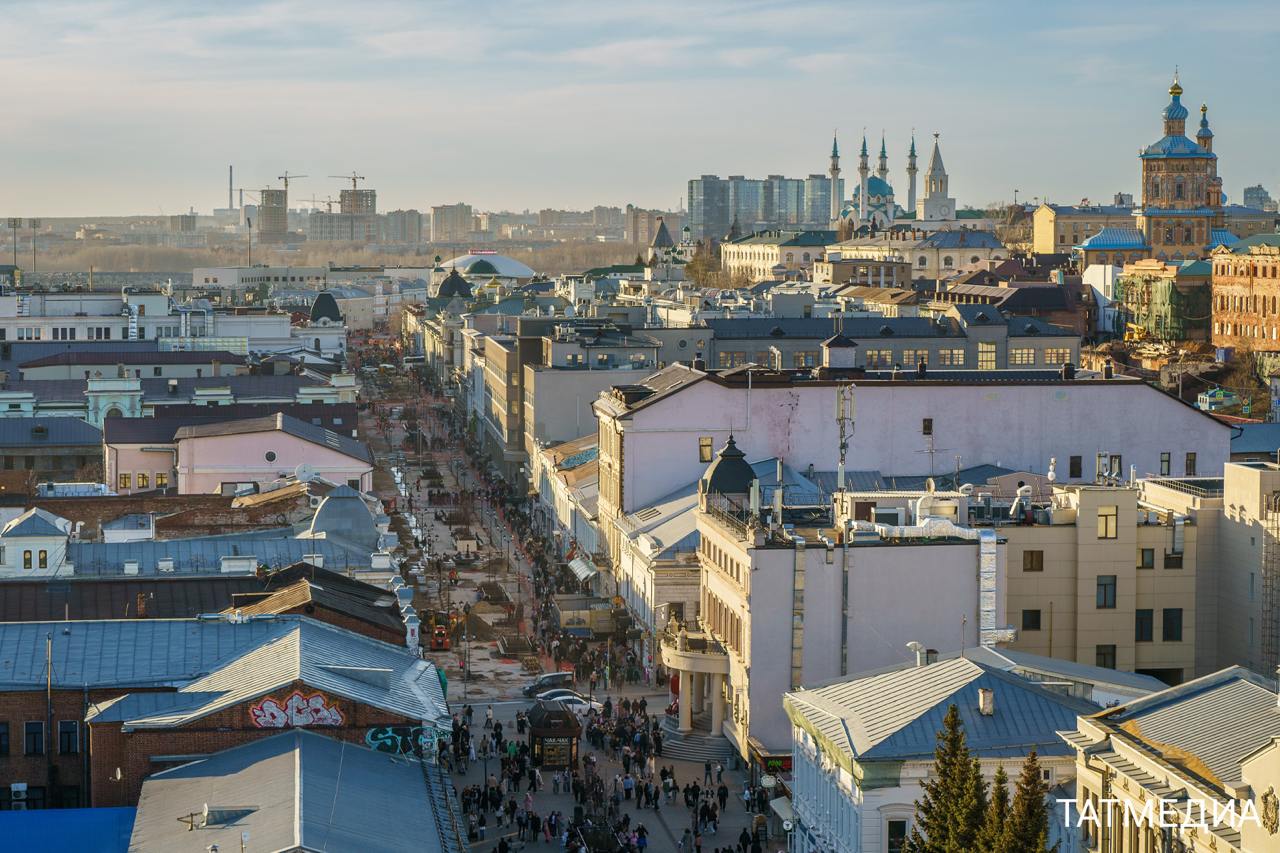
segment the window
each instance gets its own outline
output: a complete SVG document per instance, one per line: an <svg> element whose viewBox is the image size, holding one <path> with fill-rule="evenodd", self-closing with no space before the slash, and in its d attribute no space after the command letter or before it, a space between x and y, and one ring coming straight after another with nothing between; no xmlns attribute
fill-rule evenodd
<svg viewBox="0 0 1280 853"><path fill-rule="evenodd" d="M793 366L797 368L810 367L815 367L818 363L818 353L815 351L799 351L793 353ZM745 353L743 353L743 359L742 363L745 364Z"/></svg>
<svg viewBox="0 0 1280 853"><path fill-rule="evenodd" d="M917 266L920 268L924 268L927 264L927 260L926 256L920 256L917 260Z"/></svg>
<svg viewBox="0 0 1280 853"><path fill-rule="evenodd" d="M1171 469L1171 454L1168 452L1162 452L1160 455L1160 476L1169 476Z"/></svg>
<svg viewBox="0 0 1280 853"><path fill-rule="evenodd" d="M59 754L77 754L79 750L79 737L78 722L74 720L63 720L58 722Z"/></svg>
<svg viewBox="0 0 1280 853"><path fill-rule="evenodd" d="M153 377L162 377L162 367L156 365L153 369Z"/></svg>
<svg viewBox="0 0 1280 853"><path fill-rule="evenodd" d="M951 256L944 256L942 266L945 269L949 269L954 266L953 257Z"/></svg>
<svg viewBox="0 0 1280 853"><path fill-rule="evenodd" d="M929 352L926 348L917 350L907 349L902 351L902 363L904 367L911 368L917 367L921 364L928 365L929 361Z"/></svg>
<svg viewBox="0 0 1280 853"><path fill-rule="evenodd" d="M1041 550L1027 550L1023 552L1023 572L1043 572L1044 552Z"/></svg>
<svg viewBox="0 0 1280 853"><path fill-rule="evenodd" d="M701 436L698 440L699 461L702 463L711 463L713 456L713 438L710 436Z"/></svg>
<svg viewBox="0 0 1280 853"><path fill-rule="evenodd" d="M978 370L996 370L996 344L993 342L978 342Z"/></svg>
<svg viewBox="0 0 1280 853"><path fill-rule="evenodd" d="M1096 608L1101 609L1114 609L1116 605L1116 575L1099 575L1096 581Z"/></svg>
<svg viewBox="0 0 1280 853"><path fill-rule="evenodd" d="M1082 456L1069 456L1069 477L1073 479L1077 479L1082 477Z"/></svg>
<svg viewBox="0 0 1280 853"><path fill-rule="evenodd" d="M1041 610L1037 609L1031 610L1022 610L1022 630L1027 631L1037 631L1041 630Z"/></svg>
<svg viewBox="0 0 1280 853"><path fill-rule="evenodd" d="M892 366L892 350L884 349L869 349L864 351L866 359L865 365L869 368L888 368Z"/></svg>
<svg viewBox="0 0 1280 853"><path fill-rule="evenodd" d="M1183 610L1179 608L1164 608L1162 616L1162 640L1166 642L1181 642L1183 637Z"/></svg>
<svg viewBox="0 0 1280 853"><path fill-rule="evenodd" d="M1071 351L1067 348L1048 348L1044 350L1045 356L1045 364L1048 366L1060 366L1071 361Z"/></svg>
<svg viewBox="0 0 1280 853"><path fill-rule="evenodd" d="M42 549L38 551L38 565L40 569L48 569L48 554L47 550Z"/></svg>
<svg viewBox="0 0 1280 853"><path fill-rule="evenodd" d="M941 349L938 354L939 357L938 362L940 367L965 367L965 351L962 349Z"/></svg>
<svg viewBox="0 0 1280 853"><path fill-rule="evenodd" d="M131 488L131 474L127 473L120 473L118 476L118 488L122 490L126 490Z"/></svg>
<svg viewBox="0 0 1280 853"><path fill-rule="evenodd" d="M1151 642L1153 639L1153 609L1139 609L1135 611L1135 642Z"/></svg>
<svg viewBox="0 0 1280 853"><path fill-rule="evenodd" d="M1103 668L1116 669L1116 647L1113 643L1107 645L1097 645L1095 649L1095 665Z"/></svg>
<svg viewBox="0 0 1280 853"><path fill-rule="evenodd" d="M1185 459L1185 476L1191 477L1196 476L1196 452L1187 452Z"/></svg>
<svg viewBox="0 0 1280 853"><path fill-rule="evenodd" d="M1137 568L1142 569L1154 569L1154 548L1141 548L1139 551L1139 558Z"/></svg>
<svg viewBox="0 0 1280 853"><path fill-rule="evenodd" d="M267 451L264 455L264 459L268 462L274 462L277 458L277 454L273 451Z"/></svg>
<svg viewBox="0 0 1280 853"><path fill-rule="evenodd" d="M892 819L887 821L886 826L887 837L886 842L886 853L901 853L905 848L907 833L907 819Z"/></svg>
<svg viewBox="0 0 1280 853"><path fill-rule="evenodd" d="M135 475L138 489L145 489L149 488L149 474L140 472Z"/></svg>
<svg viewBox="0 0 1280 853"><path fill-rule="evenodd" d="M1098 508L1097 525L1097 539L1117 539L1118 511L1117 506L1103 506Z"/></svg>
<svg viewBox="0 0 1280 853"><path fill-rule="evenodd" d="M43 755L45 751L44 736L44 722L26 722L24 728L24 751L26 755Z"/></svg>
<svg viewBox="0 0 1280 853"><path fill-rule="evenodd" d="M23 566L24 570L30 570L33 566L33 552L30 550L23 550Z"/></svg>
<svg viewBox="0 0 1280 853"><path fill-rule="evenodd" d="M933 436L933 418L924 418L922 421L922 435L927 436Z"/></svg>
<svg viewBox="0 0 1280 853"><path fill-rule="evenodd" d="M8 756L10 752L10 731L8 722L0 722L0 756Z"/></svg>
<svg viewBox="0 0 1280 853"><path fill-rule="evenodd" d="M1035 364L1035 350L1031 348L1016 348L1009 351L1009 364L1015 366L1031 366Z"/></svg>
<svg viewBox="0 0 1280 853"><path fill-rule="evenodd" d="M162 489L167 488L168 482L168 474L164 472L157 472L155 475L155 487L158 489Z"/></svg>

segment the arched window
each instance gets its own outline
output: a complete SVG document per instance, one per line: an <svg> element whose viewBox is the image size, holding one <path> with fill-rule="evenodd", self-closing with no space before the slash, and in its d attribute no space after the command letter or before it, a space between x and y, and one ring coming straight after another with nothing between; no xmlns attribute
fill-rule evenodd
<svg viewBox="0 0 1280 853"><path fill-rule="evenodd" d="M977 256L972 256L969 262L972 264L977 264L979 261L979 257Z"/></svg>
<svg viewBox="0 0 1280 853"><path fill-rule="evenodd" d="M945 256L943 260L943 268L949 268L953 267L953 260L952 256Z"/></svg>
<svg viewBox="0 0 1280 853"><path fill-rule="evenodd" d="M1175 200L1180 200L1184 199L1184 184L1179 180L1175 185L1175 191L1174 196Z"/></svg>
<svg viewBox="0 0 1280 853"><path fill-rule="evenodd" d="M922 268L926 267L927 263L927 259L925 256L921 256L918 258L917 265L918 267Z"/></svg>
<svg viewBox="0 0 1280 853"><path fill-rule="evenodd" d="M811 258L811 254L809 252L805 252L802 257L804 262L806 263L810 262Z"/></svg>
<svg viewBox="0 0 1280 853"><path fill-rule="evenodd" d="M104 417L122 417L122 411L117 407L113 406L107 410Z"/></svg>
<svg viewBox="0 0 1280 853"><path fill-rule="evenodd" d="M1167 244L1172 244L1174 239L1173 236L1173 227L1166 227L1164 230L1164 242Z"/></svg>
<svg viewBox="0 0 1280 853"><path fill-rule="evenodd" d="M791 264L794 260L794 253L788 252L786 255L786 262Z"/></svg>

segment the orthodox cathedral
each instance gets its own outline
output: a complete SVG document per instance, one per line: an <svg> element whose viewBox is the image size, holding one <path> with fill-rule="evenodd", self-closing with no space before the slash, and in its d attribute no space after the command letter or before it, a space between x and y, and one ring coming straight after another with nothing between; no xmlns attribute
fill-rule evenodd
<svg viewBox="0 0 1280 853"><path fill-rule="evenodd" d="M943 165L938 140L939 134L935 133L933 149L925 176L924 196L917 200L917 152L913 135L907 158L907 195L905 209L897 204L893 188L888 181L889 174L886 145L883 135L875 174L871 174L866 137L862 139L858 170L859 179L851 200L843 201L832 195L832 225L838 229L851 226L853 231L888 229L900 220L937 224L956 220L956 201L948 196L948 176ZM834 139L829 174L833 186L837 186L840 172L838 144Z"/></svg>

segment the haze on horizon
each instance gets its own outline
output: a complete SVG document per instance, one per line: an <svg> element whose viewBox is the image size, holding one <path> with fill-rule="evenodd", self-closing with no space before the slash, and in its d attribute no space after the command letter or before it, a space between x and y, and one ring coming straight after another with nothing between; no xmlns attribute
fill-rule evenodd
<svg viewBox="0 0 1280 853"><path fill-rule="evenodd" d="M272 186L285 170L311 176L291 185L291 200L336 195L343 182L325 176L358 171L378 193L379 210L467 201L478 209L583 208L596 204L676 207L688 180L703 173L802 176L825 171L833 127L839 130L845 175L852 174L863 127L875 148L884 129L893 183L901 183L911 128L926 163L931 132L940 131L953 197L970 206L1039 196L1067 203L1136 191L1138 148L1157 139L1173 67L1179 66L1188 106L1207 101L1229 202L1239 202L1243 186L1261 182L1276 194L1280 170L1272 146L1280 121L1262 96L1278 77L1271 45L1280 31L1280 8L1267 0L1237 0L1215 7L1189 2L1038 4L936 0L915 3L765 2L433 2L229 2L199 7L134 0L26 4L6 9L7 51L0 56L7 130L0 215L71 216L204 212L226 205L227 164L235 166L237 187Z"/></svg>

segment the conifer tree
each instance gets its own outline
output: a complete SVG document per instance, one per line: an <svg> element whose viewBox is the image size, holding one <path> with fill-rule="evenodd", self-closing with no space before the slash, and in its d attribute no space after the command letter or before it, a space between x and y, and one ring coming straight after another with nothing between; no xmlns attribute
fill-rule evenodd
<svg viewBox="0 0 1280 853"><path fill-rule="evenodd" d="M978 763L967 747L958 708L954 704L949 707L942 730L938 731L934 766L929 778L922 783L922 795L916 802L915 822L904 846L904 853L971 853L975 850L986 810L986 784L982 777Z"/></svg>
<svg viewBox="0 0 1280 853"><path fill-rule="evenodd" d="M1048 850L1049 808L1046 800L1048 786L1043 777L1036 753L1033 749L1023 764L1005 827L1010 843L1001 853L1044 853Z"/></svg>
<svg viewBox="0 0 1280 853"><path fill-rule="evenodd" d="M1006 832L1007 817L1010 805L1010 797L1008 785L1008 775L1001 765L997 770L991 788L983 826L978 839L978 848L985 853L1008 853L1009 844Z"/></svg>

